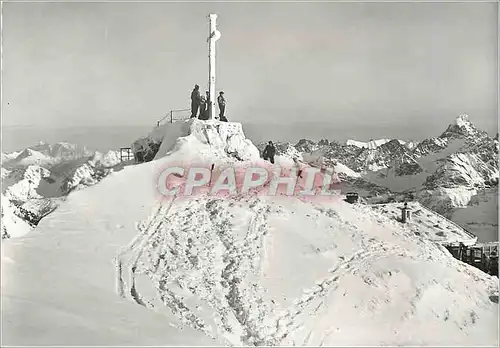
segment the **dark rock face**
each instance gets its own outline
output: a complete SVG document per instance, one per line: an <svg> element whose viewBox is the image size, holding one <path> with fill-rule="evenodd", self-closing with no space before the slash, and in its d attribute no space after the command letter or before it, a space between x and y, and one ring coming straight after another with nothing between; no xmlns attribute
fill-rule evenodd
<svg viewBox="0 0 500 348"><path fill-rule="evenodd" d="M318 142L318 146L327 146L329 145L329 141L327 139L323 139Z"/></svg>
<svg viewBox="0 0 500 348"><path fill-rule="evenodd" d="M22 205L18 209L18 216L22 218L26 221L33 227L37 225L43 218L55 210L59 205L53 200L49 198L41 199L31 200Z"/></svg>
<svg viewBox="0 0 500 348"><path fill-rule="evenodd" d="M138 163L148 162L154 159L161 146L162 142L153 142L149 137L144 139L139 139L142 141L136 141L132 146L132 150L134 153L135 161Z"/></svg>
<svg viewBox="0 0 500 348"><path fill-rule="evenodd" d="M417 163L401 163L397 168L396 166L395 174L398 176L410 175L414 175L422 172L423 170L421 166Z"/></svg>
<svg viewBox="0 0 500 348"><path fill-rule="evenodd" d="M439 138L446 138L450 139L459 138L465 138L463 137L479 139L487 137L487 133L483 131L476 128L469 120L468 115L460 115L456 120L454 124L449 125L445 131L441 134Z"/></svg>
<svg viewBox="0 0 500 348"><path fill-rule="evenodd" d="M432 138L426 139L421 142L417 145L413 151L413 154L417 157L422 157L427 155L431 153L437 153L445 149L448 145L448 138L438 138L434 137Z"/></svg>
<svg viewBox="0 0 500 348"><path fill-rule="evenodd" d="M303 152L307 152L309 153L318 149L319 145L317 144L313 141L305 139L302 139L294 146L298 151Z"/></svg>

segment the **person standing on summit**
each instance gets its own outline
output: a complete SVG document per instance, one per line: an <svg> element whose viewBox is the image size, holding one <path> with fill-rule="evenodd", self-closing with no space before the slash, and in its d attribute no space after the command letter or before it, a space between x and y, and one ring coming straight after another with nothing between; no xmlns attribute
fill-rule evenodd
<svg viewBox="0 0 500 348"><path fill-rule="evenodd" d="M205 114L206 100L204 95L201 95L199 105L199 114L198 118L201 120L205 120L204 119Z"/></svg>
<svg viewBox="0 0 500 348"><path fill-rule="evenodd" d="M221 91L217 99L219 108L219 117L220 121L222 121L227 122L227 118L225 116L225 111L226 101L224 97L224 93L225 92Z"/></svg>
<svg viewBox="0 0 500 348"><path fill-rule="evenodd" d="M193 118L197 117L198 109L200 105L201 99L201 98L199 90L199 85L196 84L191 94L191 118Z"/></svg>

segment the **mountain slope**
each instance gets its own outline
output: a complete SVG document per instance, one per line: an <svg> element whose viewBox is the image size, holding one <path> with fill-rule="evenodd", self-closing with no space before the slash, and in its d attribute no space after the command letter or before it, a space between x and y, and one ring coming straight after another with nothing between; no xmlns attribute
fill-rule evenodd
<svg viewBox="0 0 500 348"><path fill-rule="evenodd" d="M31 230L31 226L24 220L20 218L16 207L2 193L1 196L1 238L21 237L25 235Z"/></svg>
<svg viewBox="0 0 500 348"><path fill-rule="evenodd" d="M496 340L496 305L488 299L495 287L494 279L458 262L433 243L403 231L397 224L364 208L355 208L339 201L319 208L298 200L254 198L230 201L202 197L174 203L170 209L161 211L147 222L151 227L143 232L147 238L137 252L139 258L129 267L136 267L132 277L142 277L142 284L136 284L135 291L145 303L157 304L161 295L169 299L174 312L198 329L213 328L211 335L241 333L243 344L331 345L432 344L490 344ZM142 289L151 287L150 281L159 289L158 294L142 295ZM440 335L430 328L440 327Z"/></svg>
<svg viewBox="0 0 500 348"><path fill-rule="evenodd" d="M429 345L497 345L498 307L498 280L456 260L445 250L368 207L348 204L335 197L321 202L307 202L295 197L238 196L226 198L203 195L168 199L157 193L158 176L162 170L181 161L189 166L213 163L217 166L231 165L240 168L261 163L255 148L246 141L240 127L225 123L191 120L179 138L172 139L170 130L165 128L156 160L112 173L94 186L70 194L57 210L40 222L37 233L22 239L4 241L2 255L3 338L5 344L120 344L126 343L169 345L183 344L376 345L424 344ZM29 286L36 275L45 279L36 287ZM248 160L238 160L239 154L248 154ZM170 327L171 322L184 332ZM134 335L139 327L142 335Z"/></svg>
<svg viewBox="0 0 500 348"><path fill-rule="evenodd" d="M138 186L134 191L126 191L126 187L130 187L130 180L147 183L152 174L145 166L139 169L130 167L124 170L124 174L103 182L93 187L71 193L56 211L44 218L36 228L37 232L22 238L2 240L2 343L6 345L158 345L219 345L221 344L185 327L171 315L156 313L118 297L116 291L116 270L113 260L121 246L127 244L135 235L135 221L146 218L151 208L148 203L154 202L153 192ZM33 279L41 280L33 286Z"/></svg>

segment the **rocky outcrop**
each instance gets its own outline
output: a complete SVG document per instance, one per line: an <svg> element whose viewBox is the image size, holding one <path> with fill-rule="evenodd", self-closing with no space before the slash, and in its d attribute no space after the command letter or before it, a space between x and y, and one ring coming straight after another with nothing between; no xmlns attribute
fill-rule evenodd
<svg viewBox="0 0 500 348"><path fill-rule="evenodd" d="M445 131L441 134L439 138L445 138L449 139L460 138L471 138L474 140L478 140L483 138L488 137L487 133L475 127L470 121L468 115L462 114L456 118L455 123L449 125Z"/></svg>
<svg viewBox="0 0 500 348"><path fill-rule="evenodd" d="M300 152L311 152L316 150L320 147L319 146L316 142L309 140L305 139L301 139L293 146Z"/></svg>
<svg viewBox="0 0 500 348"><path fill-rule="evenodd" d="M37 226L41 219L49 214L55 210L58 206L57 202L53 199L47 198L40 199L34 199L30 200L23 204L18 208L18 215L23 218L23 220L29 223L32 227Z"/></svg>
<svg viewBox="0 0 500 348"><path fill-rule="evenodd" d="M146 162L163 157L174 151L180 150L184 144L191 142L197 142L203 145L203 154L212 155L232 158L238 160L255 160L260 157L259 150L255 147L251 141L246 138L240 123L230 122L223 122L216 120L206 120L190 119L188 120L164 125L156 128L146 137L139 139L133 143L132 148L136 157L139 162Z"/></svg>
<svg viewBox="0 0 500 348"><path fill-rule="evenodd" d="M455 124L449 126L439 139L443 139L447 144L454 140L459 140L463 141L463 145L455 152L439 160L439 165L436 171L428 177L425 183L425 189L466 187L471 188L479 188L490 185L499 179L499 168L498 157L499 145L498 140L489 137L486 132L477 129L468 119L469 118L464 115L458 117Z"/></svg>

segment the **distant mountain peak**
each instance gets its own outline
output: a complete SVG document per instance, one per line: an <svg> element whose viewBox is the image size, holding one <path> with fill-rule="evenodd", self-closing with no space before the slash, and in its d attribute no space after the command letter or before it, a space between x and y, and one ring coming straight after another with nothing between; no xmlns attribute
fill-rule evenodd
<svg viewBox="0 0 500 348"><path fill-rule="evenodd" d="M471 123L469 120L469 116L466 114L461 114L456 118L455 123L458 126L463 126L470 125Z"/></svg>
<svg viewBox="0 0 500 348"><path fill-rule="evenodd" d="M46 156L42 153L38 151L28 148L26 149L25 149L14 159L19 160L20 160L28 158L45 159L46 159Z"/></svg>
<svg viewBox="0 0 500 348"><path fill-rule="evenodd" d="M475 125L471 122L467 114L461 114L456 118L454 123L449 125L445 131L440 136L440 138L450 138L475 137L482 137L487 136L486 132L477 129Z"/></svg>

